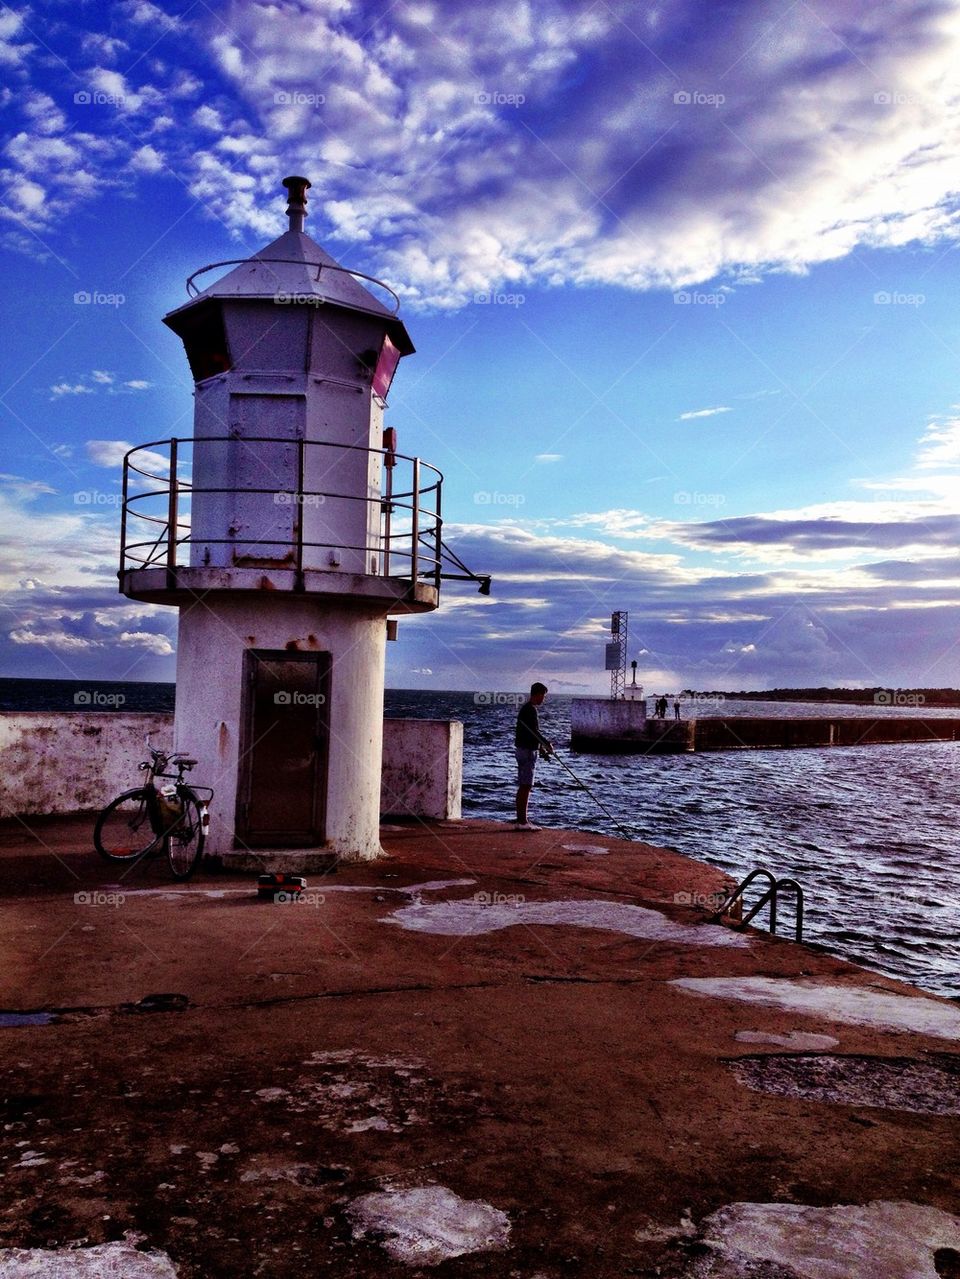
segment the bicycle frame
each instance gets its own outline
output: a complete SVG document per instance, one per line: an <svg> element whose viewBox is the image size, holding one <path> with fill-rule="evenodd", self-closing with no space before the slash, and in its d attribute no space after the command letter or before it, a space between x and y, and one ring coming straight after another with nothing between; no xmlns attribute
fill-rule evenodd
<svg viewBox="0 0 960 1279"><path fill-rule="evenodd" d="M191 785L184 780L184 764L175 757L169 757L149 746L153 762L140 764L139 769L148 772L144 787L148 818L155 837L152 847L156 847L159 841L165 841L181 820L168 821L163 812L156 783L156 778L164 778L175 782L178 798L181 802L188 797L194 799L203 813L213 796L213 788ZM172 773L162 771L171 763L171 759L178 772Z"/></svg>

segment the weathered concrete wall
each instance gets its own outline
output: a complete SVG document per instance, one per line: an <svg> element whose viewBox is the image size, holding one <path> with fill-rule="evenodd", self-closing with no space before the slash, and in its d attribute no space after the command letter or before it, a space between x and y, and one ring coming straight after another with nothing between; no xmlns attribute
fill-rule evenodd
<svg viewBox="0 0 960 1279"><path fill-rule="evenodd" d="M624 743L644 737L646 722L646 704L644 699L615 701L608 698L574 698L571 703L571 746L575 749L589 749L608 740Z"/></svg>
<svg viewBox="0 0 960 1279"><path fill-rule="evenodd" d="M703 718L695 721L694 749L700 751L742 749L820 747L938 741L955 741L960 739L960 719L931 717L877 717L798 718L792 719L755 717Z"/></svg>
<svg viewBox="0 0 960 1279"><path fill-rule="evenodd" d="M0 712L0 816L57 814L98 810L117 794L143 781L136 765L146 757L145 738L149 736L154 747L170 750L173 744L173 715L168 713L103 712Z"/></svg>
<svg viewBox="0 0 960 1279"><path fill-rule="evenodd" d="M173 749L173 714L125 712L4 712L0 714L0 817L62 814L81 811L97 811L115 795L143 780L136 766L146 756L145 737L157 748ZM383 728L384 745L381 808L385 814L444 819L460 817L463 746L463 725L457 721L385 720ZM198 783L206 780L196 771Z"/></svg>
<svg viewBox="0 0 960 1279"><path fill-rule="evenodd" d="M459 819L461 815L461 792L463 753L463 724L458 721L386 719L384 724L383 769L381 785L381 812L386 815L410 815L446 819Z"/></svg>

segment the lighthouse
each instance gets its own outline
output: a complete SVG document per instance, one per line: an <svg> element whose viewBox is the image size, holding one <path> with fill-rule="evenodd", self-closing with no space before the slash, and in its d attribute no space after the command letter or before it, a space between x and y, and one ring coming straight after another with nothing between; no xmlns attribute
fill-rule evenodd
<svg viewBox="0 0 960 1279"><path fill-rule="evenodd" d="M397 452L395 432L383 426L387 395L399 361L415 350L388 287L340 265L304 232L309 180L286 177L288 230L248 259L201 268L188 282L189 300L163 318L182 341L195 385L193 433L139 446L125 458L120 590L130 598L179 608L175 748L198 759L194 777L215 790L206 852L226 861L272 869L309 869L312 856L360 860L378 856L385 646L389 619L438 607L441 563L440 473L423 461ZM196 278L218 268L230 268L202 291Z"/></svg>

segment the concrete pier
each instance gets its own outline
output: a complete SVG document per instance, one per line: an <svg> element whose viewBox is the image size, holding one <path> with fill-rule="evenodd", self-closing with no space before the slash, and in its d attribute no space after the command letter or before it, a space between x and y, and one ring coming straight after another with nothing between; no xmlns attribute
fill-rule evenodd
<svg viewBox="0 0 960 1279"><path fill-rule="evenodd" d="M571 743L575 749L588 749L576 743L616 741L632 742L645 740L647 723L646 702L642 697L629 697L619 700L608 698L578 698L573 699L570 706L571 722Z"/></svg>
<svg viewBox="0 0 960 1279"><path fill-rule="evenodd" d="M960 1263L960 1151L956 1086L960 1008L807 947L705 922L727 882L722 873L665 850L577 831L516 832L506 825L468 821L381 828L389 858L312 880L301 904L258 903L253 877L229 874L173 885L160 861L125 873L90 852L90 818L0 825L5 898L0 903L0 1158L6 1191L0 1210L0 1272L147 1279L451 1276L569 1279L754 1279L761 1274L794 1279L943 1279Z"/></svg>
<svg viewBox="0 0 960 1279"><path fill-rule="evenodd" d="M960 718L927 716L899 717L849 716L788 718L731 716L702 718L680 721L668 719L647 719L642 728L624 735L571 733L571 749L597 753L662 753L845 746L960 740Z"/></svg>

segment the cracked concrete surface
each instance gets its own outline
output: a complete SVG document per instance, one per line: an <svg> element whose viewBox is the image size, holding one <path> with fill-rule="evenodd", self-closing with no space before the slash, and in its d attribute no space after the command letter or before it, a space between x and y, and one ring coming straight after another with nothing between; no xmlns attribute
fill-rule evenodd
<svg viewBox="0 0 960 1279"><path fill-rule="evenodd" d="M687 1279L937 1279L945 1273L937 1258L960 1249L960 1217L914 1203L882 1201L859 1205L846 1205L821 1208L806 1205L736 1203L724 1207L705 1220L701 1237L711 1254L690 1267Z"/></svg>
<svg viewBox="0 0 960 1279"><path fill-rule="evenodd" d="M942 1053L926 1061L872 1056L819 1054L815 1055L794 1054L789 1056L771 1055L741 1058L729 1064L735 1076L750 1089L773 1095L859 1106L886 1108L919 1114L960 1115L960 1057Z"/></svg>
<svg viewBox="0 0 960 1279"><path fill-rule="evenodd" d="M729 980L838 987L913 1004L952 1006L782 939L709 927L704 913L675 901L723 891L724 877L677 854L604 838L605 856L577 857L563 846L591 839L570 831L516 835L506 826L468 822L385 832L390 858L310 882L319 904L294 910L257 901L254 878L208 876L172 892L157 865L126 877L123 904L101 908L77 904L77 889L99 889L118 875L89 852L89 829L77 823L44 829L32 846L0 827L8 893L0 902L0 1008L53 1016L0 1027L0 1250L30 1252L37 1266L71 1243L71 1265L102 1246L132 1250L131 1265L170 1264L180 1279L399 1278L419 1266L389 1253L389 1223L360 1228L354 1205L431 1187L444 1203L487 1206L510 1224L503 1246L439 1258L430 1273L464 1279L627 1279L637 1276L683 1279L720 1244L704 1242L724 1206L768 1203L813 1208L895 1201L954 1215L960 1210L960 1147L955 1116L754 1090L733 1075L730 1058L775 1059L840 1038L834 1058L930 1063L954 1046L934 1032L838 1021L826 1010L691 995L674 981ZM485 911L522 899L553 919L465 935L388 926L398 910L469 903L480 893ZM784 1263L746 1258L741 1274L796 1279ZM455 1242L456 1218L437 1213L439 1238ZM601 923L654 919L642 935ZM735 945L701 945L710 934L737 938Z"/></svg>
<svg viewBox="0 0 960 1279"><path fill-rule="evenodd" d="M911 1032L955 1040L960 1038L960 1009L944 999L900 993L874 986L833 982L807 978L798 979L766 976L678 978L672 984L694 995L759 1004L848 1024L886 1030Z"/></svg>
<svg viewBox="0 0 960 1279"><path fill-rule="evenodd" d="M471 1253L502 1250L508 1245L510 1226L507 1214L481 1201L467 1201L439 1184L400 1190L389 1190L369 1194L356 1199L347 1209L356 1239L377 1238L392 1258L409 1264L434 1266L447 1259Z"/></svg>

